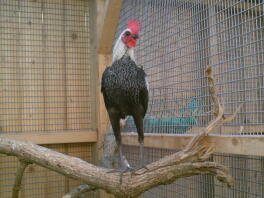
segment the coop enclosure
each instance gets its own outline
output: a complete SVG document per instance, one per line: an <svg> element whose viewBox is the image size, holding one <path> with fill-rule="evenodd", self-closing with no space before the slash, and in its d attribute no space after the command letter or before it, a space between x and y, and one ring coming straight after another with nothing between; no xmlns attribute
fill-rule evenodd
<svg viewBox="0 0 264 198"><path fill-rule="evenodd" d="M144 198L260 198L264 196L264 53L264 1L258 0L91 0L0 0L0 136L30 141L91 162L98 161L103 134L107 131L109 124L100 91L100 76L106 66L111 64L111 48L121 31L125 29L128 20L133 19L139 20L142 25L139 42L135 50L136 61L147 72L150 89L150 100L147 114L144 121L145 139L145 155L149 163L173 152L180 150L197 131L208 124L213 117L213 108L204 71L208 65L212 66L216 79L220 98L225 108L225 116L231 115L241 103L242 107L234 121L217 129L209 139L216 144L216 152L210 160L220 162L228 167L236 181L235 186L229 189L221 184L213 176L197 176L178 180L172 184L155 188L145 193ZM60 197L80 183L37 166L30 166L26 171L20 197L45 198ZM0 155L0 198L10 197L18 162L15 158ZM123 138L126 150L126 156L133 165L138 164L138 155L137 138L134 133L136 129L131 118L128 119ZM95 193L85 197L98 197Z"/></svg>
<svg viewBox="0 0 264 198"><path fill-rule="evenodd" d="M82 158L88 161L93 161L92 142L96 141L96 134L95 83L95 58L95 48L92 41L94 25L93 1L57 0L0 0L0 7L0 107L0 136L31 141L70 155ZM23 181L23 185L19 197L46 198L60 197L79 183L53 172L44 169L34 165L27 168ZM15 176L18 160L13 157L0 155L0 198L10 198Z"/></svg>
<svg viewBox="0 0 264 198"><path fill-rule="evenodd" d="M214 131L210 141L215 141L216 151L211 160L222 163L230 168L231 173L235 179L235 185L230 189L226 188L211 176L197 176L179 180L170 185L157 187L143 194L145 198L213 198L259 198L264 196L264 161L262 149L256 144L263 145L264 125L264 2L253 0L223 0L177 0L153 1L145 0L141 1L124 0L121 12L116 37L125 28L128 19L136 19L143 23L138 46L135 50L135 54L138 64L142 65L147 74L150 87L150 102L147 114L144 121L144 128L146 135L145 142L148 149L146 153L149 162L156 160L170 153L184 148L191 136L196 133L213 119L214 113L211 99L208 92L208 83L205 77L205 70L208 66L212 66L215 77L220 99L224 106L225 116L231 116L241 103L242 107L234 121L221 127ZM138 163L137 136L128 134L122 136L128 146L126 154L134 165ZM135 132L136 128L132 119L128 117L128 126L125 132ZM251 146L255 144L255 149Z"/></svg>

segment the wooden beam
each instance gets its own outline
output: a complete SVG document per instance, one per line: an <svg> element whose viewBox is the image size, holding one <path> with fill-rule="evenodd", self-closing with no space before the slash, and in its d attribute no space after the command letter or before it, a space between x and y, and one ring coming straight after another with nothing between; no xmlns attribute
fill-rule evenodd
<svg viewBox="0 0 264 198"><path fill-rule="evenodd" d="M41 132L21 133L12 133L0 134L0 138L3 137L12 139L25 141L29 141L35 144L60 144L73 143L96 142L97 140L97 132L89 131L75 131L77 132L71 131L65 131L59 132L56 131L52 132Z"/></svg>
<svg viewBox="0 0 264 198"><path fill-rule="evenodd" d="M264 125L249 125L245 126L222 126L214 130L213 133L216 133L222 135L264 135ZM201 127L195 127L195 126L190 129L190 130L185 133L190 134L194 134L201 130Z"/></svg>
<svg viewBox="0 0 264 198"><path fill-rule="evenodd" d="M99 38L100 38L97 52L101 54L111 54L111 51L114 38L119 20L120 12L123 1L121 0L109 0L108 3L105 14L104 20L102 21L103 25L103 26L100 33L99 31Z"/></svg>
<svg viewBox="0 0 264 198"><path fill-rule="evenodd" d="M211 135L205 138L205 144L210 145L215 145L215 152L219 153L238 154L247 155L264 156L264 136L250 135L229 135L221 136L215 135ZM159 134L145 134L145 138L144 142L146 147L166 149L183 149L191 139L192 139L193 135L181 135ZM138 145L137 133L128 133L122 135L122 140L123 144L130 145Z"/></svg>
<svg viewBox="0 0 264 198"><path fill-rule="evenodd" d="M93 147L93 155L98 165L103 156L102 144L103 144L105 134L109 128L109 121L107 112L105 107L103 98L101 92L100 93L101 87L101 77L106 67L111 65L112 61L112 54L111 56L112 47L119 19L120 12L123 0L105 0L107 1L100 0L96 0L96 17L97 15L96 24L96 35L95 35L97 43L97 70L96 74L98 81L97 79L96 91L97 89L96 95L97 101L96 105L97 111L97 128L98 134L97 143ZM103 191L99 191L99 197L106 198L113 198L114 196L107 193Z"/></svg>

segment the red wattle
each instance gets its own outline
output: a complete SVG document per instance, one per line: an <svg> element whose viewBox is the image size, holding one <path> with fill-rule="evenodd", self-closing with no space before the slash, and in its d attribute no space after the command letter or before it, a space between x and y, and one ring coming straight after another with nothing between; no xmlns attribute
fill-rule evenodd
<svg viewBox="0 0 264 198"><path fill-rule="evenodd" d="M136 45L136 40L135 39L131 39L131 40L126 43L126 44L129 48L137 46Z"/></svg>
<svg viewBox="0 0 264 198"><path fill-rule="evenodd" d="M131 48L131 47L135 47L137 42L136 39L130 38L124 38L126 37L122 38L123 43L128 47Z"/></svg>

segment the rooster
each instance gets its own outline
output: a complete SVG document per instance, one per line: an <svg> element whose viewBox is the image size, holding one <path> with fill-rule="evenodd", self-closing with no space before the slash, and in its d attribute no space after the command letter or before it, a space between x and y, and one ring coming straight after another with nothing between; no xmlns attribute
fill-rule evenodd
<svg viewBox="0 0 264 198"><path fill-rule="evenodd" d="M118 148L119 166L123 172L131 168L123 154L121 142L121 132L120 123L121 119L125 119L128 114L132 116L136 126L138 135L138 139L140 147L140 166L144 167L144 143L143 120L147 110L148 104L148 84L144 70L136 64L134 53L134 49L137 43L140 27L140 23L134 20L128 22L127 27L120 35L115 44L113 49L112 60L112 65L106 68L102 76L101 87L101 91L103 95L106 107L114 133L115 138Z"/></svg>

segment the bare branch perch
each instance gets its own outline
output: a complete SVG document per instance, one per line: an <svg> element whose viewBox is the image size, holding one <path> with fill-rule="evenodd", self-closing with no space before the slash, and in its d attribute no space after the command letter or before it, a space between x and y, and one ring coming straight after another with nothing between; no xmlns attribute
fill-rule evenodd
<svg viewBox="0 0 264 198"><path fill-rule="evenodd" d="M13 155L28 162L34 163L72 178L81 181L86 184L94 187L83 186L84 188L71 193L68 195L74 197L74 194L77 194L83 190L90 190L96 188L103 189L119 198L134 198L149 189L162 184L168 184L179 178L202 174L210 174L215 175L218 180L225 183L229 186L233 185L233 179L229 174L227 168L215 162L204 162L213 152L213 147L209 147L203 144L204 137L208 135L214 128L224 123L232 120L237 112L232 116L225 119L222 105L217 97L217 92L214 85L214 78L212 74L212 70L209 66L207 70L207 74L209 81L209 91L212 97L216 107L215 113L216 118L210 122L208 126L201 130L182 151L173 154L165 157L148 165L144 168L140 169L134 173L128 172L122 174L112 171L113 169L99 167L86 162L78 158L68 156L40 146L27 142L12 140L5 138L0 138L0 152L9 155Z"/></svg>
<svg viewBox="0 0 264 198"><path fill-rule="evenodd" d="M78 158L68 156L40 146L31 143L1 138L0 141L0 152L9 155L14 155L21 159L25 159L31 162L47 168L67 176L98 188L104 189L107 191L120 197L134 197L151 188L158 185L167 183L166 179L169 183L178 178L200 174L205 174L209 173L217 176L217 178L227 178L221 180L225 182L229 185L233 185L225 168L219 165L219 171L214 171L215 167L211 166L207 167L199 172L200 167L191 163L193 159L200 159L198 152L189 153L179 152L148 165L146 169L141 169L133 173L130 172L122 174L122 183L120 183L121 179L121 174L117 172L112 172L108 169L95 166L84 161Z"/></svg>
<svg viewBox="0 0 264 198"><path fill-rule="evenodd" d="M12 192L12 198L18 198L20 189L21 187L22 180L24 172L29 163L22 160L20 160L20 163L17 170L15 181Z"/></svg>

